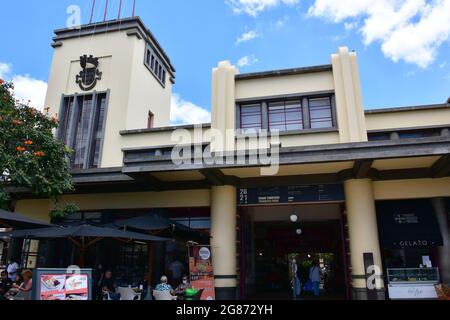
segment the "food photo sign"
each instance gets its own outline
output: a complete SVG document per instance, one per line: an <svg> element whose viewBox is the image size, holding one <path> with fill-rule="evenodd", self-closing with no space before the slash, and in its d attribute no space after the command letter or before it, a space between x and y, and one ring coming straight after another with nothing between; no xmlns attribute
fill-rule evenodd
<svg viewBox="0 0 450 320"><path fill-rule="evenodd" d="M48 301L84 301L91 300L92 296L92 288L91 284L92 274L92 270L84 269L70 272L66 269L36 269L35 272L34 278L39 280L34 282L33 291L33 296L35 300Z"/></svg>

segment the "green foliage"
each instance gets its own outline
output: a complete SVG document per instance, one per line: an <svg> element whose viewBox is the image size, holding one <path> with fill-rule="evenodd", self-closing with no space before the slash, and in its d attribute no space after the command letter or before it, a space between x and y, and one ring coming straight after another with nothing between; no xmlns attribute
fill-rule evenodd
<svg viewBox="0 0 450 320"><path fill-rule="evenodd" d="M13 93L13 84L0 80L0 207L7 208L10 198L9 191L11 187L18 188L24 188L31 191L35 195L53 199L57 199L59 195L74 190L70 173L70 165L68 161L71 151L61 142L54 138L53 131L59 126L55 117L50 117L47 110L43 113L26 104L22 104L15 100Z"/></svg>
<svg viewBox="0 0 450 320"><path fill-rule="evenodd" d="M56 209L50 212L50 216L51 220L61 220L71 215L76 213L80 210L77 205L76 205L72 203L66 204L68 205L63 208L61 208L57 200L55 204Z"/></svg>

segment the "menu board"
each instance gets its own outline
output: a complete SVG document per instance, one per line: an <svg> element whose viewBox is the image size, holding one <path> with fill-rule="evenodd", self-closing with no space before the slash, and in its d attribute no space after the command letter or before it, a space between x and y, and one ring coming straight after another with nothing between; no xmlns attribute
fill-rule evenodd
<svg viewBox="0 0 450 320"><path fill-rule="evenodd" d="M345 201L345 195L343 185L339 184L324 184L322 185L300 185L277 187L262 188L242 189L238 189L238 201L239 205L251 205L274 204L299 203L316 202Z"/></svg>
<svg viewBox="0 0 450 320"><path fill-rule="evenodd" d="M197 290L204 290L200 300L215 300L215 293L214 276L212 260L211 249L209 246L190 246L189 249L189 264L191 283L192 287Z"/></svg>
<svg viewBox="0 0 450 320"><path fill-rule="evenodd" d="M42 274L40 277L40 300L78 300L85 301L89 299L89 286L88 275L84 274L63 275L53 274Z"/></svg>

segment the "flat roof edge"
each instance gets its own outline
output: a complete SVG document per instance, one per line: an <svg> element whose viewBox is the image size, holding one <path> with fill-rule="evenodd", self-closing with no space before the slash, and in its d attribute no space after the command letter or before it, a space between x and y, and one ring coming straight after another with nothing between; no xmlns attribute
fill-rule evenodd
<svg viewBox="0 0 450 320"><path fill-rule="evenodd" d="M373 109L365 110L365 114L371 115L370 114L392 113L396 112L417 111L425 110L440 109L445 109L449 108L450 110L450 103L446 103L444 104L439 104L423 105L411 106L397 107L385 108Z"/></svg>
<svg viewBox="0 0 450 320"><path fill-rule="evenodd" d="M249 73L239 74L235 76L235 80L245 80L263 78L292 75L312 73L332 71L332 64L327 64L325 65L321 65L295 68L285 69L266 71L261 72Z"/></svg>
<svg viewBox="0 0 450 320"><path fill-rule="evenodd" d="M172 73L176 73L176 70L167 54L151 31L147 28L145 24L139 16L134 17L110 20L81 25L79 28L62 28L54 30L55 37L53 39L54 43L73 38L77 38L83 36L89 36L95 33L99 34L103 33L129 30L135 28L139 28L144 33L147 38L146 40L152 43L160 53L170 68Z"/></svg>
<svg viewBox="0 0 450 320"><path fill-rule="evenodd" d="M157 128L141 129L127 130L123 130L119 132L121 136L140 134L163 132L174 131L180 129L194 129L195 127L210 128L212 124L208 123L205 123L201 124L190 124L186 125L170 126L161 127Z"/></svg>

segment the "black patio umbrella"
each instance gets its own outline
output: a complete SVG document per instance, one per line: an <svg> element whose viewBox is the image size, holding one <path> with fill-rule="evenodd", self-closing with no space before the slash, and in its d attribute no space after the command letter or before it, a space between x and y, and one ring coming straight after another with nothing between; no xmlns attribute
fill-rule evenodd
<svg viewBox="0 0 450 320"><path fill-rule="evenodd" d="M135 240L139 241L160 242L170 241L170 239L132 232L109 228L99 227L85 224L80 226L58 227L36 229L20 230L0 233L0 237L19 238L44 239L67 238L80 248L80 266L83 267L85 263L85 254L88 248L103 239L108 238L118 239L131 241Z"/></svg>
<svg viewBox="0 0 450 320"><path fill-rule="evenodd" d="M124 220L120 220L113 223L106 225L109 227L114 227L126 229L132 229L150 232L159 231L169 231L170 234L174 234L182 238L192 240L209 241L208 237L198 231L183 225L168 218L166 218L157 214L150 214Z"/></svg>
<svg viewBox="0 0 450 320"><path fill-rule="evenodd" d="M35 228L50 227L54 225L47 223L33 219L23 215L16 213L14 213L0 209L0 227L17 229L18 228Z"/></svg>

